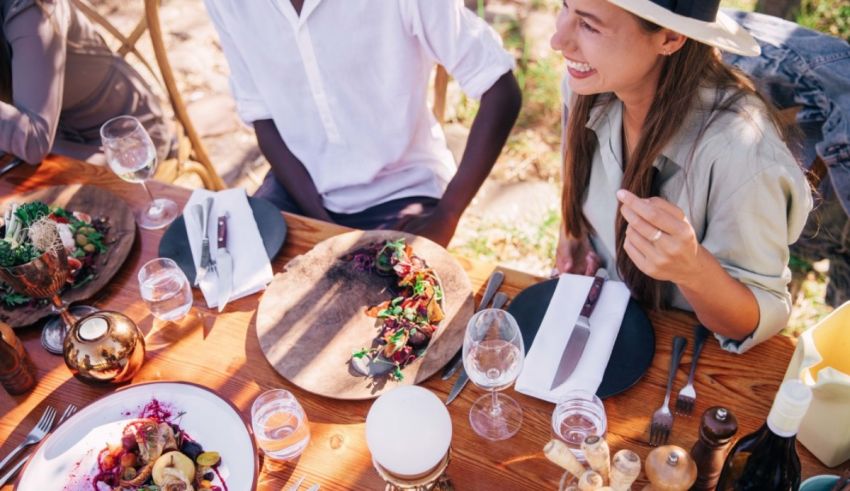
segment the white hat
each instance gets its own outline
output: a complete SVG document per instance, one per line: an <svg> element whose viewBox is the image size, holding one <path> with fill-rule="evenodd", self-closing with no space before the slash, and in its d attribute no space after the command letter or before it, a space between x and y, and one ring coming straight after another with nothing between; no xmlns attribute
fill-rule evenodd
<svg viewBox="0 0 850 491"><path fill-rule="evenodd" d="M731 18L719 11L720 0L608 0L609 2L642 18L695 40L731 53L747 56L758 56L761 51L759 45L745 29Z"/></svg>

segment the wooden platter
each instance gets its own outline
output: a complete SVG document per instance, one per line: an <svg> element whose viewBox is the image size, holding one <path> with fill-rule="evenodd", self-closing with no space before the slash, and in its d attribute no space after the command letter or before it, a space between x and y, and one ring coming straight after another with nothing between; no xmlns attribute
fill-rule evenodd
<svg viewBox="0 0 850 491"><path fill-rule="evenodd" d="M40 200L51 206L60 206L71 212L78 211L87 213L93 217L105 216L109 218L110 228L105 241L109 247L107 251L96 258L96 274L93 280L78 288L66 289L61 298L68 304L90 298L108 283L118 271L130 252L136 234L134 214L126 203L108 191L99 187L86 185L70 185L44 188L28 193L11 195L0 198L0 210L4 210L12 202L22 203ZM0 304L0 320L14 327L23 327L34 323L53 312L51 305L47 303L38 307L26 306L9 309Z"/></svg>
<svg viewBox="0 0 850 491"><path fill-rule="evenodd" d="M336 399L360 400L373 398L398 385L420 383L442 368L462 345L466 325L474 310L471 284L464 270L446 250L427 239L395 231L355 231L335 236L320 243L307 253L292 260L282 273L277 274L260 301L256 323L258 337L262 351L275 370L291 382L309 392ZM375 274L356 270L352 264L339 258L371 243L402 238L438 273L445 293L443 306L446 316L432 340L424 357L418 359L403 369L404 380L400 382L391 381L387 377L367 378L354 371L349 362L353 352L370 345L378 332L375 319L365 315L365 309L391 298L386 279Z"/></svg>

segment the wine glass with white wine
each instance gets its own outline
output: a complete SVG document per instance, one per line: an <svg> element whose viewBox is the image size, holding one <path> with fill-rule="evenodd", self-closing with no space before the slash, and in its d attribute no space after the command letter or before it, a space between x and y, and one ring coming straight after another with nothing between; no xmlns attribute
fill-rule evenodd
<svg viewBox="0 0 850 491"><path fill-rule="evenodd" d="M179 214L178 205L168 198L154 198L145 182L152 177L156 169L158 161L156 148L148 133L138 120L131 116L120 116L109 120L101 126L100 133L108 164L115 174L125 181L142 184L150 199L150 204L143 210L137 214L137 222L142 229L160 229L171 223Z"/></svg>

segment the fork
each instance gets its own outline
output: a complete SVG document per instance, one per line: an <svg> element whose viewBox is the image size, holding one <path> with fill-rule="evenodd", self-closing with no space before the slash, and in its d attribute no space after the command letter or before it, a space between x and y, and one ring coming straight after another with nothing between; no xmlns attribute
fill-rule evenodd
<svg viewBox="0 0 850 491"><path fill-rule="evenodd" d="M698 361L705 341L709 332L703 325L699 324L694 326L694 347L689 375L686 386L679 391L676 401L676 414L683 415L691 415L695 404L696 393L693 382Z"/></svg>
<svg viewBox="0 0 850 491"><path fill-rule="evenodd" d="M4 475L0 479L0 487L12 479L31 457L32 453L23 458ZM56 426L57 429L60 425L77 411L77 407L71 403L66 409Z"/></svg>
<svg viewBox="0 0 850 491"><path fill-rule="evenodd" d="M296 481L293 485L288 488L287 487L287 491L298 491L298 490L305 479L306 478L302 476L301 478Z"/></svg>
<svg viewBox="0 0 850 491"><path fill-rule="evenodd" d="M673 384L682 355L687 344L687 340L683 337L677 336L674 337L665 397L663 404L653 415L651 420L649 444L652 446L657 446L665 444L669 437L673 422L673 416L669 408L669 403Z"/></svg>
<svg viewBox="0 0 850 491"><path fill-rule="evenodd" d="M36 425L25 438L25 440L8 455L0 464L0 470L19 454L25 448L40 441L48 432L51 428L57 412L49 405Z"/></svg>

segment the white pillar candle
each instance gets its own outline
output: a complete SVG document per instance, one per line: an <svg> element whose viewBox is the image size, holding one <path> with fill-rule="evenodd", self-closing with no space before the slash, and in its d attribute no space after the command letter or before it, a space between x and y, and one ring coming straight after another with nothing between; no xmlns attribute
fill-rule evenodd
<svg viewBox="0 0 850 491"><path fill-rule="evenodd" d="M374 459L382 468L398 477L412 479L425 475L439 465L448 452L452 436L451 418L445 406L436 395L426 389L416 386L402 386L385 393L374 402L367 415L366 422L366 435L367 445Z"/></svg>

